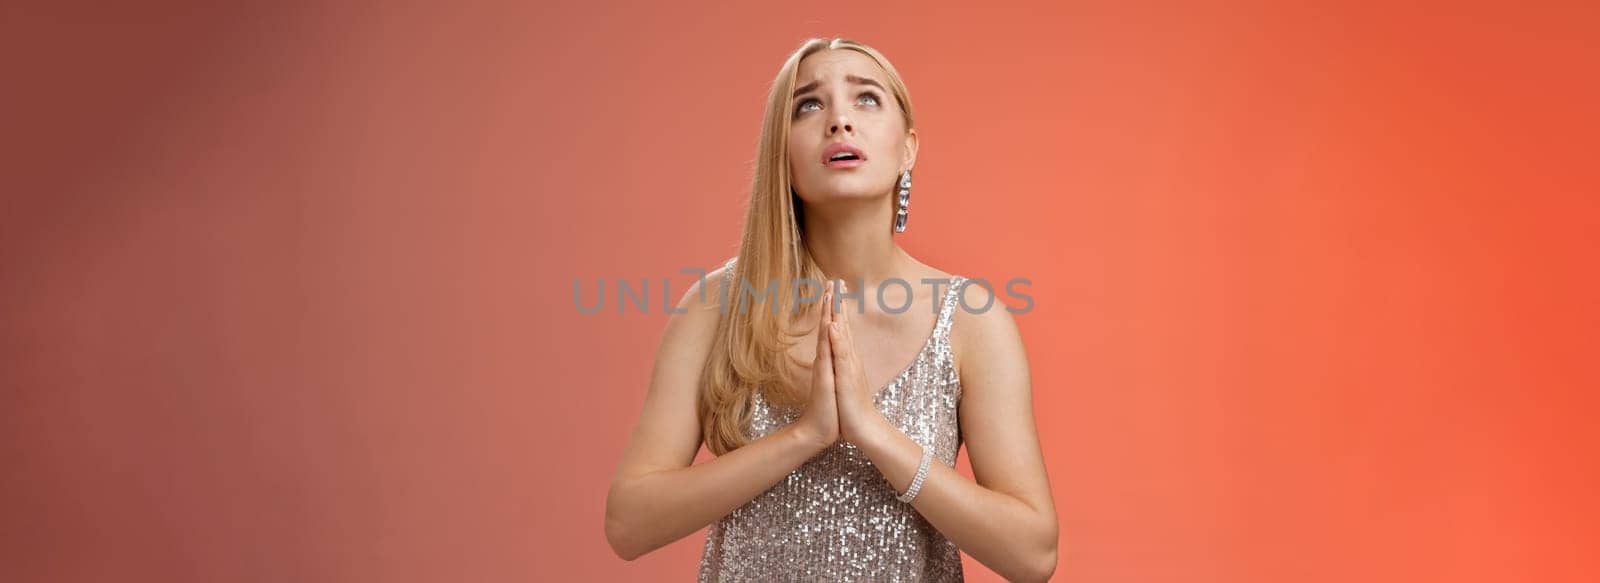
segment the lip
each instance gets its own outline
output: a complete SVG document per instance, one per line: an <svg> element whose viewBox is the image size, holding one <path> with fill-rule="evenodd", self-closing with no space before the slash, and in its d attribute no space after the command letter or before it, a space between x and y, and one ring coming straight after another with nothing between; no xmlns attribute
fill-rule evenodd
<svg viewBox="0 0 1600 583"><path fill-rule="evenodd" d="M822 154L821 162L825 166L831 168L850 168L858 166L865 162L867 158L861 150L845 142L835 142L826 147ZM853 160L830 161L831 157L840 152L849 152L857 157Z"/></svg>

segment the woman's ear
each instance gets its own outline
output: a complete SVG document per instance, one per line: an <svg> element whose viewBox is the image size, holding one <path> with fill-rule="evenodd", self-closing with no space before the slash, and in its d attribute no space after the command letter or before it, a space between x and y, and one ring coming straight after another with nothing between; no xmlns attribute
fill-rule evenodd
<svg viewBox="0 0 1600 583"><path fill-rule="evenodd" d="M918 144L918 137L915 129L909 129L907 133L904 144L905 148L905 158L903 161L903 169L908 170L913 168L916 160Z"/></svg>

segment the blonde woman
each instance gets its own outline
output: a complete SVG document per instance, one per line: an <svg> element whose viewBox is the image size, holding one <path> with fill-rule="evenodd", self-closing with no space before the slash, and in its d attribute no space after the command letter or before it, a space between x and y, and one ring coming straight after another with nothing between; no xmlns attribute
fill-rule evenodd
<svg viewBox="0 0 1600 583"><path fill-rule="evenodd" d="M1012 581L1047 581L1056 566L1058 525L1034 422L1026 354L1012 316L988 289L920 262L898 246L893 234L908 227L910 177L919 145L907 92L894 67L877 50L846 39L811 39L787 59L771 87L739 255L687 291L666 326L642 411L608 493L604 532L616 553L628 561L709 526L698 573L701 581L856 580L961 581L961 551ZM964 441L976 482L952 469ZM702 442L717 458L692 464Z"/></svg>

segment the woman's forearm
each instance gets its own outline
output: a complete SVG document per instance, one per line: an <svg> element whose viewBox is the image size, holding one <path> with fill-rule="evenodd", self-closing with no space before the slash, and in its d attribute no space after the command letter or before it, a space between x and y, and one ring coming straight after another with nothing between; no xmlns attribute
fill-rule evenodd
<svg viewBox="0 0 1600 583"><path fill-rule="evenodd" d="M1055 570L1057 537L1054 519L1019 498L983 487L948 466L936 461L931 465L912 506L937 529L963 551L1011 581L1045 581ZM877 423L857 444L898 492L904 492L913 480L922 456L921 446L887 421Z"/></svg>
<svg viewBox="0 0 1600 583"><path fill-rule="evenodd" d="M608 540L617 554L625 560L631 560L686 536L728 514L772 487L827 446L797 425L790 425L709 461L682 468L656 470L615 480L607 498L605 527Z"/></svg>

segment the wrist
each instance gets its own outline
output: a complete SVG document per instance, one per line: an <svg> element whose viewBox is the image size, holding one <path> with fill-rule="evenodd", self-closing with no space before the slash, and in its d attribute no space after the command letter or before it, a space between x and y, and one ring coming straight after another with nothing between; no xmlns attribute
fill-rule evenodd
<svg viewBox="0 0 1600 583"><path fill-rule="evenodd" d="M850 433L850 441L867 452L871 452L879 450L890 434L889 431L897 431L883 416L874 410L854 425Z"/></svg>
<svg viewBox="0 0 1600 583"><path fill-rule="evenodd" d="M805 424L793 424L785 428L791 440L808 452L814 454L824 449L829 445L821 432Z"/></svg>

